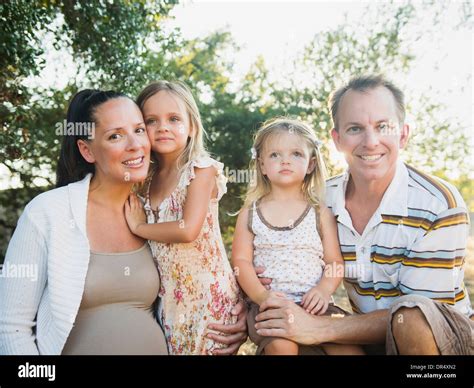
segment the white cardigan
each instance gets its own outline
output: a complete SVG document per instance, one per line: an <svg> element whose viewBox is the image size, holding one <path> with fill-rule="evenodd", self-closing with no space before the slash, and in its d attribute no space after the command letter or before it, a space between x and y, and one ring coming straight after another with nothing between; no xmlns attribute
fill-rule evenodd
<svg viewBox="0 0 474 388"><path fill-rule="evenodd" d="M92 174L88 174L83 180L69 185L40 194L27 205L20 219L7 251L2 275L0 279L0 354L37 354L60 355L73 325L81 302L90 256L90 247L86 232L86 216L89 185ZM20 277L14 272L26 264L34 276Z"/></svg>

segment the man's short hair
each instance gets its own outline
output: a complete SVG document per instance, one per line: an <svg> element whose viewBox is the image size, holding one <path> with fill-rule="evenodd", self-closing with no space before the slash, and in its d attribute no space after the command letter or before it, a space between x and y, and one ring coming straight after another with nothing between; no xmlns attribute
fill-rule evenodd
<svg viewBox="0 0 474 388"><path fill-rule="evenodd" d="M348 83L331 93L328 103L334 127L338 132L337 112L342 98L348 90L352 90L362 92L382 86L388 89L392 94L397 105L398 117L401 126L404 123L405 115L404 94L398 87L381 75L362 75L364 76L353 77Z"/></svg>

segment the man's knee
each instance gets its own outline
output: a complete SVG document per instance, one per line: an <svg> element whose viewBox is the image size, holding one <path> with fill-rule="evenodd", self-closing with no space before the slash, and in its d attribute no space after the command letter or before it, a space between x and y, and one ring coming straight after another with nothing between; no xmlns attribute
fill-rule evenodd
<svg viewBox="0 0 474 388"><path fill-rule="evenodd" d="M421 309L417 307L407 307L403 306L395 310L393 314L391 323L392 327L392 333L394 342L398 350L398 354L418 354L422 355L435 354L440 354L430 325Z"/></svg>
<svg viewBox="0 0 474 388"><path fill-rule="evenodd" d="M396 343L408 337L423 337L427 335L431 335L431 329L421 309L417 307L401 307L395 311L392 316L392 332Z"/></svg>

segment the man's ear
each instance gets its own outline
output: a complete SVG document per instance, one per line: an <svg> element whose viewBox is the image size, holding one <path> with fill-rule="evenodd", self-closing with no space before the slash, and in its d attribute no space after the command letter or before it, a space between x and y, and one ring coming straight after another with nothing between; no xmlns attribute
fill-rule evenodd
<svg viewBox="0 0 474 388"><path fill-rule="evenodd" d="M339 152L340 150L339 144L340 136L340 135L338 131L334 128L332 128L331 132L331 136L335 145L336 148Z"/></svg>
<svg viewBox="0 0 474 388"><path fill-rule="evenodd" d="M408 124L404 124L401 129L401 133L399 145L400 149L401 149L405 148L408 142L409 137L410 133L410 129Z"/></svg>
<svg viewBox="0 0 474 388"><path fill-rule="evenodd" d="M77 139L77 144L79 151L84 159L88 162L91 163L95 163L95 161L96 161L90 146L90 143L84 140L80 139L78 141Z"/></svg>
<svg viewBox="0 0 474 388"><path fill-rule="evenodd" d="M305 174L311 174L316 166L316 157L312 157L310 160L310 162L308 166L307 173Z"/></svg>

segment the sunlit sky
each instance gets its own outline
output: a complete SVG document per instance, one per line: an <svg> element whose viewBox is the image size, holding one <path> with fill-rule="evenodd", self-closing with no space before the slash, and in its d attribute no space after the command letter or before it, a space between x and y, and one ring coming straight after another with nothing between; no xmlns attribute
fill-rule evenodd
<svg viewBox="0 0 474 388"><path fill-rule="evenodd" d="M349 22L361 23L363 29L364 15L368 2L354 1L318 1L296 2L262 1L257 2L239 1L195 1L183 1L171 11L175 19L170 24L180 28L185 38L201 37L215 30L229 30L241 49L235 57L235 76L241 76L247 72L258 55L262 55L271 70L271 77L276 78L290 68L292 61L312 39L316 33L330 29L344 22L345 13ZM473 74L473 36L467 29L455 31L454 24L457 19L457 8L453 6L447 9L444 16L445 21L452 21L452 25L440 25L436 27L442 31L435 40L422 38L415 47L416 59L408 75L402 78L392 75L394 81L403 86L420 91L433 87L435 92L439 92L440 101L446 102L449 110L454 109L451 113L472 123L473 100L472 81L466 85L466 77ZM418 23L431 26L432 22L419 17Z"/></svg>
<svg viewBox="0 0 474 388"><path fill-rule="evenodd" d="M229 30L241 49L234 57L236 64L234 69L235 79L241 78L260 55L264 57L266 65L270 68L270 77L275 81L291 72L293 60L301 54L304 47L308 45L317 33L335 28L346 20L363 28L368 5L374 3L355 1L311 1L299 2L277 1L184 1L173 9L172 14L175 18L170 24L180 28L185 38L202 37L216 30ZM386 74L405 91L407 102L425 92L429 93L433 97L433 101L443 103L446 107L443 112L446 117L459 119L464 125L468 135L472 137L472 124L474 120L474 107L472 82L473 62L473 41L472 30L453 28L459 17L457 4L453 3L443 13L443 22L435 27L439 30L434 41L429 35L412 44L416 58L408 75ZM418 15L417 28L433 29L433 22L425 15ZM331 142L331 158L344 165L343 156L335 151ZM417 122L409 122L413 134L416 130ZM414 5L421 3L415 0ZM304 78L300 86L304 86Z"/></svg>
<svg viewBox="0 0 474 388"><path fill-rule="evenodd" d="M363 27L365 10L368 3L359 1L345 2L336 1L288 2L267 1L255 2L241 1L237 2L184 1L173 8L171 15L175 18L168 22L168 28L180 27L184 38L202 37L218 29L230 31L235 41L242 48L235 55L234 79L236 83L249 69L259 54L263 56L270 71L271 79L276 79L290 70L292 61L318 32L327 30L342 23L346 13L348 22L357 22ZM416 60L407 76L391 75L393 80L405 90L409 101L411 93L418 95L424 91L430 90L434 100L446 104L446 116L460 119L471 135L474 109L473 102L472 73L473 69L473 33L466 28L455 30L452 20L457 20L457 7L449 7L446 11L436 40L421 38L415 45ZM28 84L64 87L68 78L73 76L77 71L71 56L51 50L46 55L46 67L38 77L27 80ZM17 186L19 182L10 179L7 175L7 171L0 166L0 189ZM432 28L432 22L422 17L418 20L419 27L426 23L428 28Z"/></svg>

